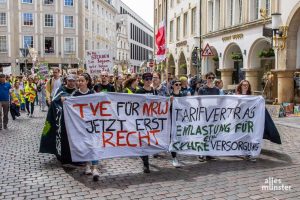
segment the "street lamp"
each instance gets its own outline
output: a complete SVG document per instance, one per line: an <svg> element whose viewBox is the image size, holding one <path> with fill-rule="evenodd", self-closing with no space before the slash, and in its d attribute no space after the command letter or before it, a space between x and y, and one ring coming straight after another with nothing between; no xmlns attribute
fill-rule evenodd
<svg viewBox="0 0 300 200"><path fill-rule="evenodd" d="M13 73L15 76L17 66L19 69L19 59L17 58L15 59L16 65L14 68Z"/></svg>
<svg viewBox="0 0 300 200"><path fill-rule="evenodd" d="M29 53L29 49L27 48L21 48L19 49L21 53L25 60L24 59L25 65L25 70L24 68L25 74L26 76L27 74L27 57Z"/></svg>
<svg viewBox="0 0 300 200"><path fill-rule="evenodd" d="M278 50L282 50L286 48L286 44L287 36L288 26L286 26L282 25L281 14L282 13L273 13L272 16L272 31L273 29L272 44L273 48L277 49Z"/></svg>

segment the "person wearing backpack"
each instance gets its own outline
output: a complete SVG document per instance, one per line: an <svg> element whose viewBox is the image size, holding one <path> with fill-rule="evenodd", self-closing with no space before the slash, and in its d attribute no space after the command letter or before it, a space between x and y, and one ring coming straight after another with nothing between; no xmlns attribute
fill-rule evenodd
<svg viewBox="0 0 300 200"><path fill-rule="evenodd" d="M62 85L62 81L60 75L60 69L56 67L57 68L53 68L53 77L47 81L46 86L46 101L48 108L51 104L51 102L56 90Z"/></svg>

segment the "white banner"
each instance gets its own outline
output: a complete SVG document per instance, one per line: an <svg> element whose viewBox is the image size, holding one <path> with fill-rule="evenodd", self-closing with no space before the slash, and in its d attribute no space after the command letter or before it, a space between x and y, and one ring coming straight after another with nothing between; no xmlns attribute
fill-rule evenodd
<svg viewBox="0 0 300 200"><path fill-rule="evenodd" d="M113 68L113 55L111 51L109 50L88 50L90 51L86 51L86 60L87 72L92 75L96 75L101 73L102 71L111 72L112 72Z"/></svg>
<svg viewBox="0 0 300 200"><path fill-rule="evenodd" d="M258 96L198 96L194 97L174 98L172 109L172 135L171 139L170 150L182 154L210 156L223 156L246 155L258 156L261 150L265 119L265 103L263 98Z"/></svg>
<svg viewBox="0 0 300 200"><path fill-rule="evenodd" d="M68 98L64 103L64 118L69 141L72 159L74 162L95 160L118 157L138 156L149 155L167 151L170 143L170 105L169 98L155 96L151 96L110 93L100 93L92 95Z"/></svg>

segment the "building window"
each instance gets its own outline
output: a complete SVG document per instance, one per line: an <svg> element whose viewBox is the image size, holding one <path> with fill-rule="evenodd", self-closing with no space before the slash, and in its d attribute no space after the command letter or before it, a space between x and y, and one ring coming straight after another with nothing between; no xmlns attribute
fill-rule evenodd
<svg viewBox="0 0 300 200"><path fill-rule="evenodd" d="M174 4L174 0L170 0L170 8L173 8Z"/></svg>
<svg viewBox="0 0 300 200"><path fill-rule="evenodd" d="M179 40L180 40L180 33L181 29L180 22L180 17L177 17L176 26L176 39Z"/></svg>
<svg viewBox="0 0 300 200"><path fill-rule="evenodd" d="M191 34L195 34L196 30L196 8L193 8L191 14Z"/></svg>
<svg viewBox="0 0 300 200"><path fill-rule="evenodd" d="M47 54L54 53L54 37L45 37L45 53Z"/></svg>
<svg viewBox="0 0 300 200"><path fill-rule="evenodd" d="M267 15L269 16L271 12L270 13L271 7L270 0L265 0L266 2L265 1L266 5L265 4Z"/></svg>
<svg viewBox="0 0 300 200"><path fill-rule="evenodd" d="M75 49L74 40L74 38L65 38L64 52L67 54L74 53Z"/></svg>
<svg viewBox="0 0 300 200"><path fill-rule="evenodd" d="M22 3L27 3L32 4L32 0L22 0Z"/></svg>
<svg viewBox="0 0 300 200"><path fill-rule="evenodd" d="M229 13L229 21L230 19L229 25L232 26L233 24L233 10L234 12L233 8L234 4L233 6L233 0L230 0L229 3L230 4L229 7L230 8Z"/></svg>
<svg viewBox="0 0 300 200"><path fill-rule="evenodd" d="M208 32L209 32L213 31L214 17L214 3L213 1L209 1L208 4L208 19L207 17Z"/></svg>
<svg viewBox="0 0 300 200"><path fill-rule="evenodd" d="M89 41L87 40L85 40L85 50L89 50Z"/></svg>
<svg viewBox="0 0 300 200"><path fill-rule="evenodd" d="M74 4L73 0L64 0L64 5L67 6L73 6Z"/></svg>
<svg viewBox="0 0 300 200"><path fill-rule="evenodd" d="M54 25L54 18L52 14L45 14L45 27L53 27Z"/></svg>
<svg viewBox="0 0 300 200"><path fill-rule="evenodd" d="M6 3L6 0L0 0L0 3Z"/></svg>
<svg viewBox="0 0 300 200"><path fill-rule="evenodd" d="M34 25L33 24L33 14L31 13L23 13L23 25L30 26Z"/></svg>
<svg viewBox="0 0 300 200"><path fill-rule="evenodd" d="M44 5L53 5L54 4L54 0L44 0Z"/></svg>
<svg viewBox="0 0 300 200"><path fill-rule="evenodd" d="M186 37L187 36L187 32L188 28L187 29L188 23L188 14L187 11L184 15L183 28L183 36Z"/></svg>
<svg viewBox="0 0 300 200"><path fill-rule="evenodd" d="M254 8L255 16L254 14L256 20L257 19L259 18L259 0L255 0L255 10Z"/></svg>
<svg viewBox="0 0 300 200"><path fill-rule="evenodd" d="M29 48L29 47L33 48L33 36L24 36L23 44L23 48Z"/></svg>
<svg viewBox="0 0 300 200"><path fill-rule="evenodd" d="M85 0L85 8L88 9L89 9L89 0Z"/></svg>
<svg viewBox="0 0 300 200"><path fill-rule="evenodd" d="M160 3L158 11L158 24L160 22L162 18L162 13L161 15L162 11L162 6Z"/></svg>
<svg viewBox="0 0 300 200"><path fill-rule="evenodd" d="M64 27L67 28L73 28L73 16L64 16Z"/></svg>
<svg viewBox="0 0 300 200"><path fill-rule="evenodd" d="M243 7L242 0L238 0L238 23L241 24L242 22L242 9Z"/></svg>
<svg viewBox="0 0 300 200"><path fill-rule="evenodd" d="M7 41L6 36L0 36L0 52L3 53L7 52Z"/></svg>
<svg viewBox="0 0 300 200"><path fill-rule="evenodd" d="M170 23L170 42L173 42L174 36L173 37L174 33L174 29L173 31L174 28L173 25L174 21L172 20Z"/></svg>
<svg viewBox="0 0 300 200"><path fill-rule="evenodd" d="M89 19L85 18L85 29L88 30L89 25L88 24L88 20Z"/></svg>
<svg viewBox="0 0 300 200"><path fill-rule="evenodd" d="M6 13L0 13L0 25L4 26L7 24L6 20L7 22L6 17Z"/></svg>

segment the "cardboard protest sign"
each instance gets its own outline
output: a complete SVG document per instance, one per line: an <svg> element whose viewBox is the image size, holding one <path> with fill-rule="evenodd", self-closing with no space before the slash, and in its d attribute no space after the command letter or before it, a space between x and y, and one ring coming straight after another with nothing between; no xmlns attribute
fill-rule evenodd
<svg viewBox="0 0 300 200"><path fill-rule="evenodd" d="M113 55L111 51L109 50L88 50L90 51L86 51L86 60L87 72L92 75L99 74L103 71L110 72L112 72L113 68Z"/></svg>
<svg viewBox="0 0 300 200"><path fill-rule="evenodd" d="M170 147L170 151L183 154L198 155L223 156L246 155L256 156L260 154L264 129L265 117L265 103L263 98L258 96L193 96L195 97L174 98L172 109L172 134Z"/></svg>
<svg viewBox="0 0 300 200"><path fill-rule="evenodd" d="M64 102L64 116L70 147L73 162L82 161L87 161L118 157L139 156L149 155L167 151L170 143L170 105L169 98L149 95L136 95L112 93L100 93L91 95L76 97L71 97Z"/></svg>

